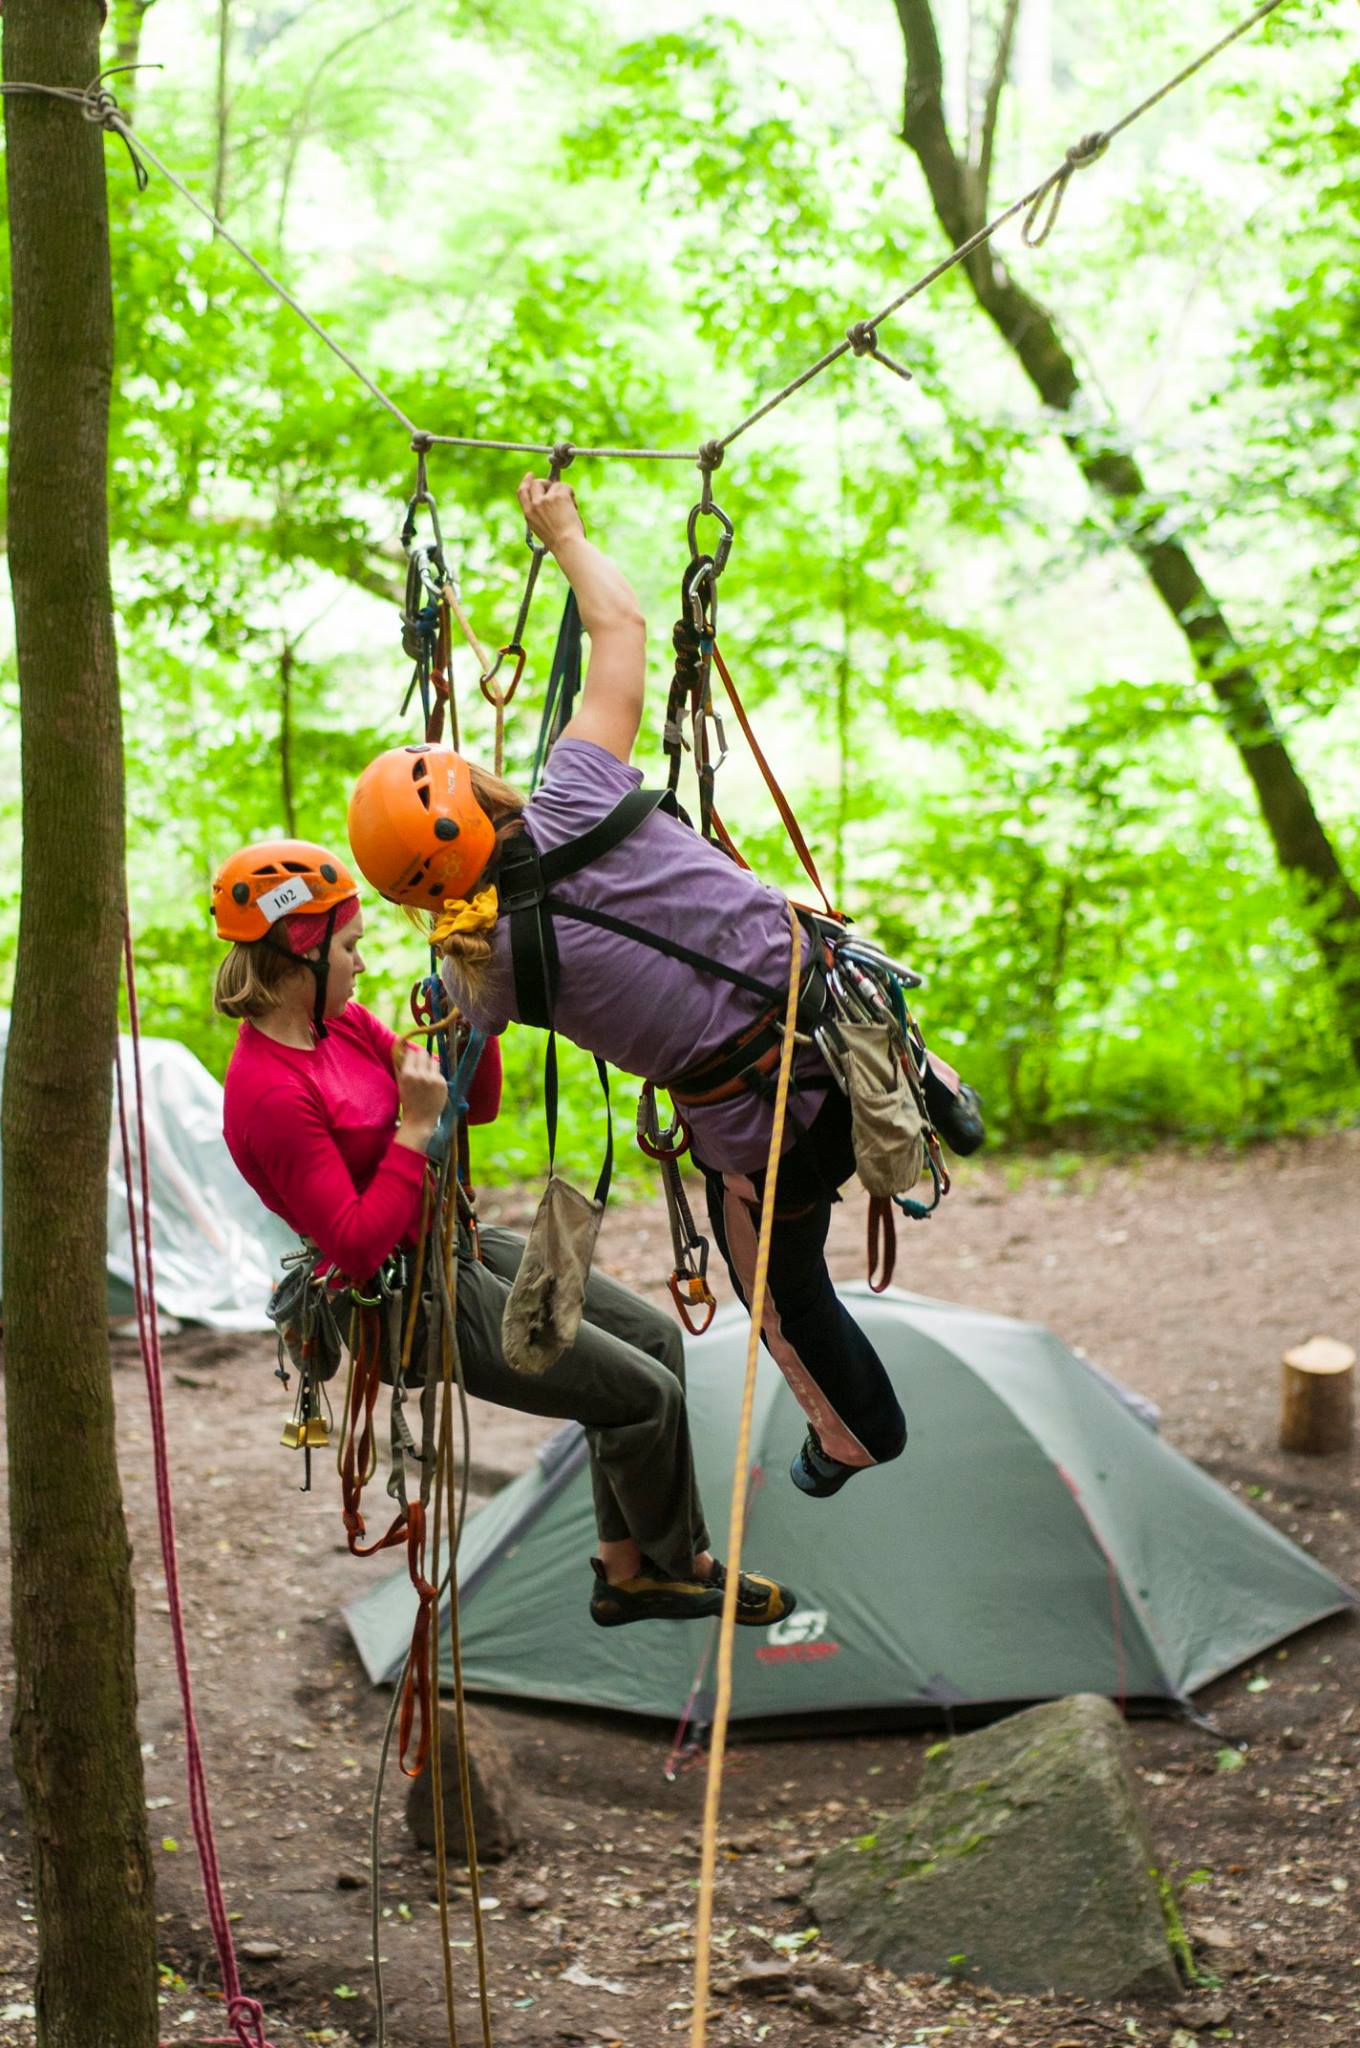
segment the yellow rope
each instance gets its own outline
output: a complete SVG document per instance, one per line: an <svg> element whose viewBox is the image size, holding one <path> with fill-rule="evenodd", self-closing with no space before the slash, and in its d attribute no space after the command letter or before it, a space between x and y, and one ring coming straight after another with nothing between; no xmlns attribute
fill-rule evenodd
<svg viewBox="0 0 1360 2048"><path fill-rule="evenodd" d="M459 2048L450 1940L446 1834L443 1795L440 1711L439 1614L437 1598L432 1625L429 1710L431 1721L430 1763L436 1864L436 1882L449 2048ZM441 1409L434 1490L431 1569L439 1583L441 1516L445 1479L451 1465L450 1386L451 1341L447 1313L442 1320L441 1369ZM456 1602L456 1562L448 1575L451 1601ZM456 1257L449 1292L449 1301L456 1306ZM451 1516L450 1561L456 1557ZM447 1242L447 1219L442 1236ZM438 1255L446 1256L442 1242ZM427 1358L427 1372L434 1362Z"/></svg>
<svg viewBox="0 0 1360 2048"><path fill-rule="evenodd" d="M802 960L802 930L791 906L792 956L769 1151L750 1304L750 1332L730 1510L725 1587L718 1648L716 1697L705 1799L696 1931L691 2048L706 2048L713 1906L721 1784L731 1703L733 1650L757 1368L765 1303L777 1181L794 1049Z"/></svg>
<svg viewBox="0 0 1360 2048"><path fill-rule="evenodd" d="M450 1564L444 1576L448 1585L458 1769L473 1917L483 2048L493 2048L487 1963L466 1728L456 1562L463 1521L457 1507L452 1450L452 1411L456 1373L460 1396L463 1392L456 1329L457 1271L457 1205L456 1168L451 1161L443 1235L444 1305L440 1428L433 1526L433 1566L438 1574L441 1513L447 1498ZM448 2031L451 2048L458 2048L451 1959L440 1733L439 1618L436 1604L431 1661L431 1761L436 1857L436 1878Z"/></svg>

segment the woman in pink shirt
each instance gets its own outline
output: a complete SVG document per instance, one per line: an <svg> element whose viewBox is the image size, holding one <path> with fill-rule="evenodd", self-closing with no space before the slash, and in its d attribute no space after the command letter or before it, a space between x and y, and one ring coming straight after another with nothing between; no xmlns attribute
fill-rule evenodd
<svg viewBox="0 0 1360 2048"><path fill-rule="evenodd" d="M241 1023L225 1082L225 1137L239 1170L269 1208L316 1246L320 1260L363 1288L392 1253L415 1244L427 1178L427 1151L449 1096L438 1062L418 1047L399 1048L395 1034L352 997L362 962L363 916L353 876L337 857L306 841L274 841L243 849L222 865L213 887L218 934L232 943L216 977L215 1007ZM710 1552L696 1485L684 1398L684 1348L670 1320L606 1279L591 1280L579 1339L546 1374L532 1379L510 1371L500 1347L500 1317L524 1244L510 1233L488 1229L481 1234L482 1262L460 1241L456 1321L464 1378L470 1393L519 1411L578 1420L587 1432L600 1540L589 1611L600 1626L719 1613L725 1572ZM737 1620L763 1627L792 1611L794 1596L767 1578L741 1574ZM500 1105L500 1049L491 1038L468 1102L470 1121L490 1122Z"/></svg>

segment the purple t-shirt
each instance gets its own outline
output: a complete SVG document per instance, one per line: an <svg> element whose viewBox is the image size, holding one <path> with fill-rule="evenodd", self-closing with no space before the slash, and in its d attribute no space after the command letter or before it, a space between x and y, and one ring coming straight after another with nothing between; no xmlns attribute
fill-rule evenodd
<svg viewBox="0 0 1360 2048"><path fill-rule="evenodd" d="M679 1075L753 1022L768 1006L757 995L620 935L560 916L553 921L562 971L554 1022L563 1036L625 1071L656 1081ZM620 845L555 887L555 896L629 921L754 977L776 992L787 989L792 944L787 901L685 825L658 809ZM541 785L523 814L536 850L543 854L590 829L642 782L640 772L589 740L563 739L552 749ZM771 1106L747 1089L729 1101L686 1111L697 1153L710 1168L749 1172L767 1163ZM510 960L509 919L502 916L494 932L494 957L481 1004L461 1004L477 1028L495 1031L517 1017ZM829 1076L819 1056L800 1050L789 1105L791 1126L806 1126L822 1102Z"/></svg>

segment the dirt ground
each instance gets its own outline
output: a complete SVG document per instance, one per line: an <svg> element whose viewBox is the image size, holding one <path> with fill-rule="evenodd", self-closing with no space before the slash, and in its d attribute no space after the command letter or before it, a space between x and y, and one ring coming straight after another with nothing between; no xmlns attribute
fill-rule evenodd
<svg viewBox="0 0 1360 2048"><path fill-rule="evenodd" d="M1203 1693L1198 1704L1246 1747L1241 1769L1220 1768L1221 1741L1183 1724L1137 1721L1130 1732L1150 1830L1162 1867L1174 1875L1205 1982L1171 2006L1000 1996L928 1977L904 1981L844 1964L810 1934L806 1892L812 1856L912 1796L927 1735L784 1740L740 1747L729 1757L717 1929L714 2048L829 2042L837 2048L1086 2048L1113 2041L1181 2048L1215 2039L1260 2048L1351 2048L1360 2038L1359 1626L1330 1622ZM1039 1320L1161 1406L1165 1436L1352 1583L1360 1582L1354 1455L1307 1461L1277 1451L1278 1361L1282 1348L1320 1331L1359 1345L1360 1131L1231 1157L1156 1155L1136 1164L993 1165L967 1172L942 1216L904 1236L898 1280L917 1290ZM273 2047L374 2040L366 1841L370 1779L388 1699L368 1687L337 1610L377 1570L345 1555L332 1475L307 1497L277 1440L280 1405L267 1343L187 1331L167 1340L167 1401L198 1710L216 1802L218 1842L247 1988L264 2002ZM672 1730L642 1723L491 1703L485 1709L516 1761L529 1814L528 1845L485 1876L495 2036L507 2048L633 2048L685 2032L703 1763L668 1781L662 1772ZM143 1736L163 1935L165 2039L188 2043L223 2031L183 1786L183 1749L154 1520L146 1409L136 1348L120 1342L115 1356L120 1438L139 1605ZM391 2048L432 2048L445 2041L432 1862L408 1837L395 1771L383 1818L382 1905ZM5 1753L0 1767L0 2042L30 2044L33 1934L17 1796ZM659 1207L615 1206L602 1241L603 1264L656 1298L669 1262ZM544 1427L480 1408L474 1423L474 1482L479 1497L525 1466ZM478 2040L467 1905L454 1908L460 2040ZM835 1269L862 1272L862 1213L849 1204L836 1221ZM517 1222L527 1206L503 1195L484 1204L493 1220ZM0 1639L0 1686L13 1689L7 1635Z"/></svg>

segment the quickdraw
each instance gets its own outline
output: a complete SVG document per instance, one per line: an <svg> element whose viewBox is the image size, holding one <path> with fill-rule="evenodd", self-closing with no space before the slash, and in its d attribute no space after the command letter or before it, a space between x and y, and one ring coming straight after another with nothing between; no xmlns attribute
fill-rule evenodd
<svg viewBox="0 0 1360 2048"><path fill-rule="evenodd" d="M527 658L524 640L530 609L547 547L526 527L526 541L530 551L530 565L512 634L480 676L480 687L483 695L492 706L495 716L494 739L494 769L498 776L503 773L505 710L514 697L523 673ZM561 442L554 446L549 464L549 482L555 483L574 458L575 450L570 442ZM506 662L511 660L515 663L508 687L496 681Z"/></svg>
<svg viewBox="0 0 1360 2048"><path fill-rule="evenodd" d="M451 686L451 619L448 592L454 583L446 563L437 505L427 485L425 448L417 448L417 478L401 529L401 543L408 562L401 625L402 648L414 665L401 708L404 717L414 692L419 691L427 741L433 744L443 739L446 707L449 715L451 744L456 748L459 740L457 717ZM423 543L416 540L418 516L422 508L428 513L432 537Z"/></svg>
<svg viewBox="0 0 1360 2048"><path fill-rule="evenodd" d="M683 751L692 752L699 789L699 828L702 836L730 844L714 811L715 778L729 751L720 714L712 701L711 670L715 651L718 584L730 556L736 532L732 520L713 499L711 487L713 461L702 460L702 496L690 512L686 529L691 558L681 581L681 613L672 634L675 660L663 727L663 746L668 760L668 788L673 794L678 788ZM717 520L721 531L712 555L699 551L697 526L703 516ZM717 750L715 758L710 747L710 731ZM689 737L683 728L688 714Z"/></svg>
<svg viewBox="0 0 1360 2048"><path fill-rule="evenodd" d="M675 1263L667 1284L683 1327L693 1336L703 1335L711 1323L718 1304L707 1279L709 1241L696 1229L684 1188L679 1161L689 1146L688 1132L678 1113L666 1129L661 1129L654 1084L647 1082L640 1093L637 1117L637 1143L644 1154L660 1165Z"/></svg>

